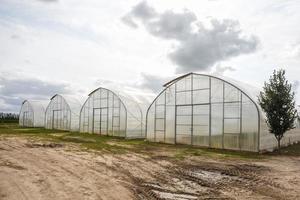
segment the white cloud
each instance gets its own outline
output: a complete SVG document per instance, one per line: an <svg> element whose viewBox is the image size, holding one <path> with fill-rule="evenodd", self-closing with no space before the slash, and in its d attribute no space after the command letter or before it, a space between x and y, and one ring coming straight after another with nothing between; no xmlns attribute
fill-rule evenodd
<svg viewBox="0 0 300 200"><path fill-rule="evenodd" d="M255 52L259 43L257 37L252 35L246 37L242 33L238 21L227 19L224 20L210 19L210 28L205 27L204 22L199 21L194 13L188 10L185 10L181 13L176 13L171 10L168 10L162 13L157 13L155 9L148 5L146 1L143 1L138 4L125 16L126 24L136 28L137 26L135 22L140 20L149 33L157 37L169 40L174 40L178 43L174 49L168 55L172 62L178 65L176 70L178 73L182 73L194 71L206 71L210 70L212 66L218 62L240 55Z"/></svg>

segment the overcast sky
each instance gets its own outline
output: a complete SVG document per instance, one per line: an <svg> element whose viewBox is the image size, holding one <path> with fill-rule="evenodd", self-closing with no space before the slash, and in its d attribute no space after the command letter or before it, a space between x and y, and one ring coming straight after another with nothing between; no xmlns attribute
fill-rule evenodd
<svg viewBox="0 0 300 200"><path fill-rule="evenodd" d="M162 89L162 84L175 77L190 72L212 73L226 76L259 87L268 79L274 69L282 68L286 69L288 78L297 93L297 103L300 104L300 1L294 0L239 0L226 1L222 0L163 0L151 0L145 1L129 0L115 1L93 0L0 0L0 112L18 112L23 99L48 99L56 93L72 95L84 100L91 91L100 86L108 86L113 87L151 98Z"/></svg>

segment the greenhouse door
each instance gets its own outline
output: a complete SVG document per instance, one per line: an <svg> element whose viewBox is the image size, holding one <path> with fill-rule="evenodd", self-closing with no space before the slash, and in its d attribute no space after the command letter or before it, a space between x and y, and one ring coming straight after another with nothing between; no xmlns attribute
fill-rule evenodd
<svg viewBox="0 0 300 200"><path fill-rule="evenodd" d="M204 146L209 146L209 142L210 134L209 135L210 129L209 131L210 123L210 105L208 104L201 104L199 105L194 105L193 108L193 117L192 122L193 120L192 139L192 143L193 145Z"/></svg>
<svg viewBox="0 0 300 200"><path fill-rule="evenodd" d="M177 145L178 144L191 144L192 128L192 105L185 105L181 106L176 106L176 136L175 136Z"/></svg>
<svg viewBox="0 0 300 200"><path fill-rule="evenodd" d="M184 105L176 106L176 143L181 144L190 144L202 146L208 146L209 144L209 104L202 104L198 105Z"/></svg>
<svg viewBox="0 0 300 200"><path fill-rule="evenodd" d="M60 129L61 121L62 120L61 117L61 110L53 110L52 127L54 129Z"/></svg>
<svg viewBox="0 0 300 200"><path fill-rule="evenodd" d="M28 112L24 112L23 115L23 126L29 126L28 120L29 122L28 117Z"/></svg>
<svg viewBox="0 0 300 200"><path fill-rule="evenodd" d="M95 133L103 135L107 135L108 133L107 128L109 127L107 126L108 120L108 113L107 108L94 108L93 111L93 133Z"/></svg>

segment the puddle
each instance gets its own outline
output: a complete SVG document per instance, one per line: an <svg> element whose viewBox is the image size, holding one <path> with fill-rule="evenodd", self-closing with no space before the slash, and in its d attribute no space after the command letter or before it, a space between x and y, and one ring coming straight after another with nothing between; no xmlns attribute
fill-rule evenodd
<svg viewBox="0 0 300 200"><path fill-rule="evenodd" d="M202 180L208 181L211 182L218 182L223 180L221 179L228 178L228 176L226 175L224 175L219 172L213 172L201 170L202 171L196 171L190 172L192 176L193 176Z"/></svg>
<svg viewBox="0 0 300 200"><path fill-rule="evenodd" d="M155 191L154 189L153 191L159 198L167 200L193 200L198 198L197 196L186 194L179 194L167 192Z"/></svg>

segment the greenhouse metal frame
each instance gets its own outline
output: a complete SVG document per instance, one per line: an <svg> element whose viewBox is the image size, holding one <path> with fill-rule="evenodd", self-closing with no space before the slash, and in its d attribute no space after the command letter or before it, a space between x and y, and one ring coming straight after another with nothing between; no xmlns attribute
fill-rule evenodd
<svg viewBox="0 0 300 200"><path fill-rule="evenodd" d="M80 132L93 133L103 135L115 136L129 138L145 138L144 126L145 126L143 113L141 108L138 102L137 102L127 94L126 94L108 89L107 88L99 87L90 93L89 96L83 105L80 112Z"/></svg>
<svg viewBox="0 0 300 200"><path fill-rule="evenodd" d="M147 110L146 119L146 137L149 141L180 144L186 144L216 148L227 149L251 151L271 150L275 148L277 144L274 135L270 134L267 127L264 114L256 101L258 92L250 86L231 80L227 80L223 77L219 77L203 74L189 73L173 80L164 85L165 89L156 97ZM297 128L285 134L282 144L286 145L300 140L300 129Z"/></svg>
<svg viewBox="0 0 300 200"><path fill-rule="evenodd" d="M45 105L41 102L32 100L26 100L22 102L22 105L19 114L19 124L20 126L29 127L44 127Z"/></svg>
<svg viewBox="0 0 300 200"><path fill-rule="evenodd" d="M81 102L76 99L72 97L68 96L64 96L57 94L50 99L51 100L47 107L45 114L45 128L48 129L66 130L69 131L78 131L79 129L79 114L81 107Z"/></svg>

